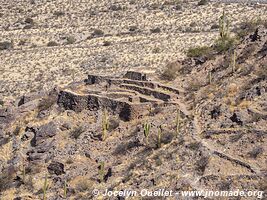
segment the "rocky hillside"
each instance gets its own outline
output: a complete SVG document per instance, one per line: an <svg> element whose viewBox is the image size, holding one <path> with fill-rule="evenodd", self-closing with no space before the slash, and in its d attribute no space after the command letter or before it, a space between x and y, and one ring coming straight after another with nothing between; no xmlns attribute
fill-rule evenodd
<svg viewBox="0 0 267 200"><path fill-rule="evenodd" d="M145 188L151 190L166 189L175 191L190 190L255 190L266 191L267 133L267 79L267 29L261 25L256 31L246 37L233 49L223 52L213 52L180 60L171 64L166 70L174 70L174 80L170 81L161 80L164 76L155 77L150 74L129 71L118 76L110 75L89 75L84 79L62 87L57 87L48 92L44 91L26 94L11 104L5 103L0 110L0 191L1 199L37 199L45 197L50 200L66 199L100 199L93 196L93 190L97 189L102 193L106 189L119 191L125 189L129 189L138 191ZM103 199L122 199L117 196ZM247 197L235 199L256 199Z"/></svg>
<svg viewBox="0 0 267 200"><path fill-rule="evenodd" d="M224 8L231 19L230 29L232 29L244 22L260 19L267 19L267 13L266 4L239 3L220 3L220 1L211 2L198 0L108 0L55 0L51 1L41 0L0 0L0 98L11 99L31 92L35 92L45 89L49 90L58 85L64 85L74 81L85 79L87 74L113 75L130 70L139 71L150 73L160 72L167 63L185 57L184 53L188 48L198 45L210 45L218 34L218 20Z"/></svg>

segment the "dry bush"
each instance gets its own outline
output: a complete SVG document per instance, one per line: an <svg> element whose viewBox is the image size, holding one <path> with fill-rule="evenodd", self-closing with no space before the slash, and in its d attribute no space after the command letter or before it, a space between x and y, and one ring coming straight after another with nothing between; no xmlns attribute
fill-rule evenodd
<svg viewBox="0 0 267 200"><path fill-rule="evenodd" d="M250 157L255 159L259 156L258 155L262 154L264 150L263 149L262 147L257 147L255 148L251 151L248 153Z"/></svg>
<svg viewBox="0 0 267 200"><path fill-rule="evenodd" d="M78 139L83 132L84 132L84 128L80 126L75 128L70 132L70 137L76 139Z"/></svg>
<svg viewBox="0 0 267 200"><path fill-rule="evenodd" d="M191 79L188 83L187 90L192 92L197 91L206 84L202 83L200 79L196 78L193 79Z"/></svg>
<svg viewBox="0 0 267 200"><path fill-rule="evenodd" d="M198 161L197 159L196 166L195 168L198 173L198 174L203 175L207 165L208 165L209 161L209 157L205 156L202 156Z"/></svg>
<svg viewBox="0 0 267 200"><path fill-rule="evenodd" d="M255 20L251 20L242 22L234 31L234 32L237 36L237 37L242 39L243 38L248 35L256 31L257 27L260 27L258 26L263 25L266 29L267 27L267 20L257 19Z"/></svg>
<svg viewBox="0 0 267 200"><path fill-rule="evenodd" d="M177 76L177 74L180 68L180 65L176 62L171 63L167 64L166 68L161 75L161 79L170 81L175 79Z"/></svg>
<svg viewBox="0 0 267 200"><path fill-rule="evenodd" d="M187 56L190 57L200 57L204 56L208 57L212 52L212 47L204 46L200 47L194 47L189 49L187 53Z"/></svg>
<svg viewBox="0 0 267 200"><path fill-rule="evenodd" d="M13 48L13 43L8 41L3 41L5 42L0 42L0 50L8 50Z"/></svg>
<svg viewBox="0 0 267 200"><path fill-rule="evenodd" d="M38 107L38 109L37 107L39 114L42 111L48 110L55 104L57 100L57 96L55 95L52 95L48 96L44 98L39 102Z"/></svg>
<svg viewBox="0 0 267 200"><path fill-rule="evenodd" d="M201 0L198 2L198 6L204 5L208 4L209 1L207 0Z"/></svg>
<svg viewBox="0 0 267 200"><path fill-rule="evenodd" d="M47 43L48 48L49 47L58 46L58 43L54 41L51 41Z"/></svg>

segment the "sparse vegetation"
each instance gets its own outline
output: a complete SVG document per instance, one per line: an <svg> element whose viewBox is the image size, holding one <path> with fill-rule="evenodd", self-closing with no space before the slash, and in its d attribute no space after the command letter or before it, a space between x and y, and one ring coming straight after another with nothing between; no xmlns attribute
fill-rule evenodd
<svg viewBox="0 0 267 200"><path fill-rule="evenodd" d="M84 131L83 127L81 126L77 126L79 127L75 127L70 133L71 138L78 139L80 136Z"/></svg>
<svg viewBox="0 0 267 200"><path fill-rule="evenodd" d="M148 144L148 139L150 132L151 124L146 122L143 126L145 139L146 139L146 144Z"/></svg>
<svg viewBox="0 0 267 200"><path fill-rule="evenodd" d="M107 137L107 132L109 129L109 122L108 113L106 109L105 108L103 112L102 125L102 141L105 141Z"/></svg>
<svg viewBox="0 0 267 200"><path fill-rule="evenodd" d="M187 56L190 57L196 57L209 56L212 52L212 48L207 46L203 46L201 47L197 47L189 48L188 53L187 51Z"/></svg>
<svg viewBox="0 0 267 200"><path fill-rule="evenodd" d="M99 179L100 183L103 183L104 182L105 172L105 165L104 161L102 161L100 162L99 171Z"/></svg>
<svg viewBox="0 0 267 200"><path fill-rule="evenodd" d="M79 179L75 187L75 189L79 192L85 192L91 189L93 185L92 181L89 180L88 177L79 177Z"/></svg>
<svg viewBox="0 0 267 200"><path fill-rule="evenodd" d="M209 81L210 86L212 83L212 72L210 72L208 73Z"/></svg>
<svg viewBox="0 0 267 200"><path fill-rule="evenodd" d="M227 51L232 48L233 48L236 43L236 42L235 38L229 37L225 38L219 38L219 39L215 41L214 47L217 52L222 53Z"/></svg>
<svg viewBox="0 0 267 200"><path fill-rule="evenodd" d="M64 192L63 196L66 200L67 196L67 181L65 179L64 184Z"/></svg>
<svg viewBox="0 0 267 200"><path fill-rule="evenodd" d="M239 23L241 24L236 28L235 28L234 32L236 33L237 37L241 39L250 34L254 32L255 32L256 29L261 25L267 28L267 20L265 20L258 18L259 19L249 20Z"/></svg>
<svg viewBox="0 0 267 200"><path fill-rule="evenodd" d="M208 4L209 1L207 0L201 0L198 2L198 6L200 6Z"/></svg>
<svg viewBox="0 0 267 200"><path fill-rule="evenodd" d="M4 106L4 101L2 100L0 100L0 106Z"/></svg>
<svg viewBox="0 0 267 200"><path fill-rule="evenodd" d="M180 68L178 63L171 63L167 64L167 65L165 69L161 75L161 79L170 81L174 80L177 76L177 74Z"/></svg>
<svg viewBox="0 0 267 200"><path fill-rule="evenodd" d="M233 47L235 43L235 38L231 37L229 31L229 24L230 26L229 20L226 14L225 15L225 11L223 11L223 13L219 20L219 26L220 38L215 42L215 46L214 46L216 50L220 53L220 52L224 52L232 48L234 48Z"/></svg>
<svg viewBox="0 0 267 200"><path fill-rule="evenodd" d="M103 46L110 46L112 43L109 41L104 41L103 44Z"/></svg>
<svg viewBox="0 0 267 200"><path fill-rule="evenodd" d="M162 128L160 125L158 128L158 134L157 147L160 148L161 148L162 144Z"/></svg>
<svg viewBox="0 0 267 200"><path fill-rule="evenodd" d="M232 74L234 74L236 70L236 53L234 49L232 57L231 61L232 60L231 64L232 70Z"/></svg>
<svg viewBox="0 0 267 200"><path fill-rule="evenodd" d="M51 41L47 43L47 46L50 47L58 46L59 44L58 43L54 41Z"/></svg>
<svg viewBox="0 0 267 200"><path fill-rule="evenodd" d="M62 11L55 11L53 14L57 17L64 16L66 14Z"/></svg>
<svg viewBox="0 0 267 200"><path fill-rule="evenodd" d="M9 50L13 48L13 42L5 41L4 42L0 42L0 50Z"/></svg>
<svg viewBox="0 0 267 200"><path fill-rule="evenodd" d="M25 21L25 23L30 24L34 24L34 20L31 18L26 18Z"/></svg>
<svg viewBox="0 0 267 200"><path fill-rule="evenodd" d="M209 161L209 157L205 156L203 156L198 160L197 160L196 164L196 168L195 168L198 174L203 175L207 165L208 165Z"/></svg>
<svg viewBox="0 0 267 200"><path fill-rule="evenodd" d="M178 134L180 130L181 120L180 110L178 109L177 111L175 123L176 131L177 135Z"/></svg>
<svg viewBox="0 0 267 200"><path fill-rule="evenodd" d="M43 200L46 200L48 198L46 197L48 186L48 178L46 173L45 178L45 179L43 187Z"/></svg>
<svg viewBox="0 0 267 200"><path fill-rule="evenodd" d="M66 38L67 42L66 43L67 45L74 44L76 40L74 36L69 36Z"/></svg>
<svg viewBox="0 0 267 200"><path fill-rule="evenodd" d="M257 147L255 148L251 151L248 153L251 158L256 159L259 155L263 153L263 151L264 151L262 147Z"/></svg>
<svg viewBox="0 0 267 200"><path fill-rule="evenodd" d="M92 34L93 37L99 37L104 35L104 32L103 31L99 29L95 29Z"/></svg>
<svg viewBox="0 0 267 200"><path fill-rule="evenodd" d="M38 107L38 112L40 113L42 111L48 110L56 103L57 97L54 95L48 95L50 96L45 97L39 102Z"/></svg>
<svg viewBox="0 0 267 200"><path fill-rule="evenodd" d="M26 175L26 171L25 164L23 164L22 169L22 181L25 185Z"/></svg>

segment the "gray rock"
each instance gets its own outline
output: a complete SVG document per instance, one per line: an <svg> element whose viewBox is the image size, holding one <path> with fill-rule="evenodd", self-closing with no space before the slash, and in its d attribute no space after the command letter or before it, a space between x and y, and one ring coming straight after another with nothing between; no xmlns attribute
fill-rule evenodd
<svg viewBox="0 0 267 200"><path fill-rule="evenodd" d="M64 165L62 163L53 161L52 164L51 162L47 168L49 173L52 174L60 175L65 173L64 170Z"/></svg>

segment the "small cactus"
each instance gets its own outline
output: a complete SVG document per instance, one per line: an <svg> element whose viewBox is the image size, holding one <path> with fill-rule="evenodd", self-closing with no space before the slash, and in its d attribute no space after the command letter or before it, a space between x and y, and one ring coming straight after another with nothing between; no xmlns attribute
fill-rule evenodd
<svg viewBox="0 0 267 200"><path fill-rule="evenodd" d="M105 174L104 167L105 169L105 165L104 161L102 161L100 162L99 171L99 177L100 183L103 183L104 181Z"/></svg>
<svg viewBox="0 0 267 200"><path fill-rule="evenodd" d="M209 83L211 86L212 82L212 72L209 72Z"/></svg>
<svg viewBox="0 0 267 200"><path fill-rule="evenodd" d="M148 137L150 132L151 124L147 123L146 122L143 126L144 130L144 135L146 139L146 144L148 144Z"/></svg>
<svg viewBox="0 0 267 200"><path fill-rule="evenodd" d="M22 182L25 183L26 175L25 164L23 164L22 175Z"/></svg>
<svg viewBox="0 0 267 200"><path fill-rule="evenodd" d="M228 38L229 34L229 20L228 20L226 15L224 10L223 13L219 20L219 26L220 36L222 40L226 40Z"/></svg>
<svg viewBox="0 0 267 200"><path fill-rule="evenodd" d="M234 50L232 57L232 72L234 75L236 68L236 53Z"/></svg>
<svg viewBox="0 0 267 200"><path fill-rule="evenodd" d="M67 196L67 183L65 179L64 186L64 197L66 200Z"/></svg>
<svg viewBox="0 0 267 200"><path fill-rule="evenodd" d="M109 122L107 110L105 109L103 113L102 126L102 132L103 130L102 134L102 138L103 142L105 140L107 136L107 132L109 128Z"/></svg>
<svg viewBox="0 0 267 200"><path fill-rule="evenodd" d="M181 116L180 115L180 110L177 110L176 121L175 120L176 130L177 135L178 134L180 129Z"/></svg>
<svg viewBox="0 0 267 200"><path fill-rule="evenodd" d="M162 144L162 128L163 127L159 126L158 131L158 145L157 143L158 148L161 148Z"/></svg>
<svg viewBox="0 0 267 200"><path fill-rule="evenodd" d="M46 200L47 199L46 196L47 191L48 187L48 181L47 174L46 174L44 183L43 188L43 200Z"/></svg>

